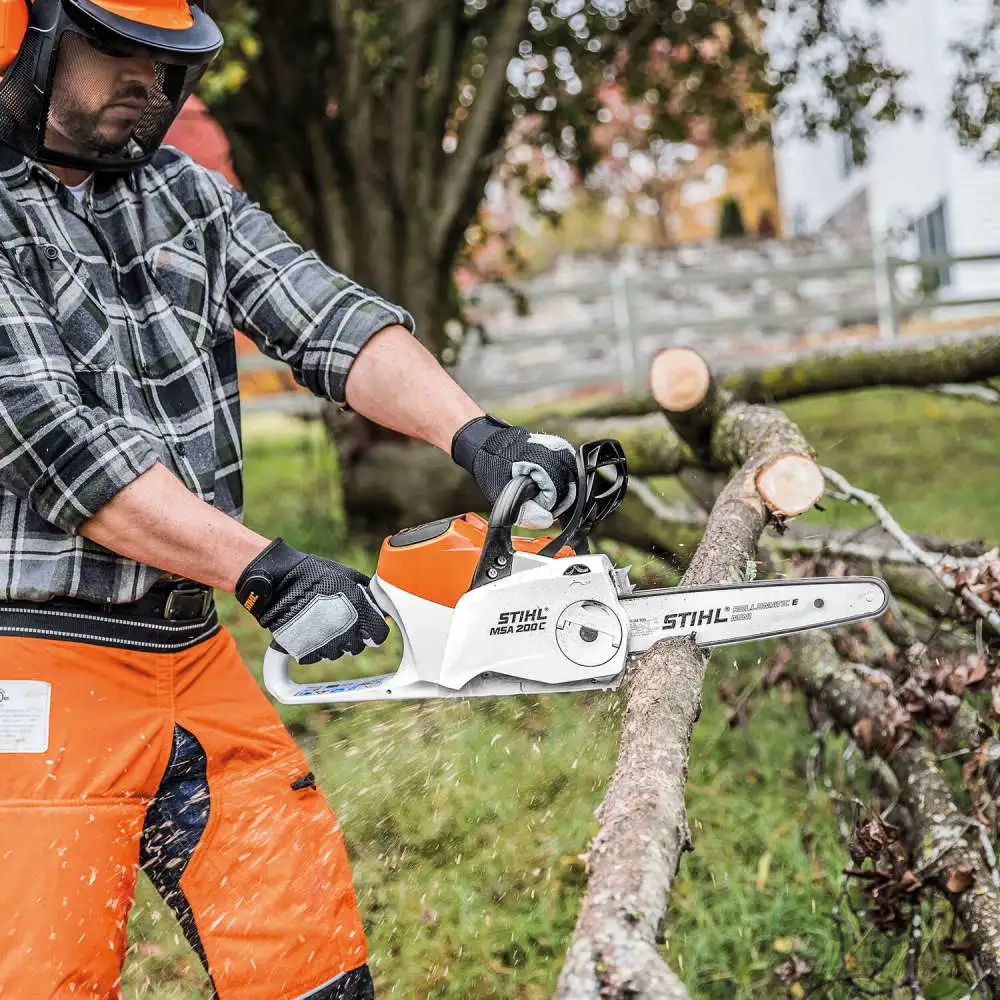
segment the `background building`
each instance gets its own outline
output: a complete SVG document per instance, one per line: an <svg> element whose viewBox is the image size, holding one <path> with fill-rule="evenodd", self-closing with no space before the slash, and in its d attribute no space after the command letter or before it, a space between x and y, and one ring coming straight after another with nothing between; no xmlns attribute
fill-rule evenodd
<svg viewBox="0 0 1000 1000"><path fill-rule="evenodd" d="M869 144L869 163L855 166L848 139L828 133L814 144L797 137L780 140L776 156L782 216L788 234L815 233L830 230L883 244L910 255L949 252L962 254L1000 251L1000 163L985 164L976 152L960 147L948 121L952 80L958 59L951 49L952 43L983 31L990 0L899 0L876 8L860 1L847 4L853 18L880 32L890 61L910 71L906 95L925 109L924 121L909 120L877 127ZM940 272L941 295L951 297L993 293L1000 284L1000 264L965 265Z"/></svg>

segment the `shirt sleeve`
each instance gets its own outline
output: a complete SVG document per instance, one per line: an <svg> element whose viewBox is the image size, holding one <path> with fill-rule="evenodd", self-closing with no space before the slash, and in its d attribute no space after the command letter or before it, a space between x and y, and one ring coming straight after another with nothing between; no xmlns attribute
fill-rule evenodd
<svg viewBox="0 0 1000 1000"><path fill-rule="evenodd" d="M372 336L388 326L398 324L413 332L414 322L409 313L330 268L314 253L297 246L271 217L234 188L226 254L226 272L230 310L235 326L251 338L264 354L288 364L296 381L318 396L345 405L347 375L358 353Z"/></svg>
<svg viewBox="0 0 1000 1000"><path fill-rule="evenodd" d="M0 484L30 505L42 518L73 535L114 496L155 464L159 457L149 442L122 418L98 407L85 405L67 353L54 324L41 301L17 275L7 259L0 255Z"/></svg>

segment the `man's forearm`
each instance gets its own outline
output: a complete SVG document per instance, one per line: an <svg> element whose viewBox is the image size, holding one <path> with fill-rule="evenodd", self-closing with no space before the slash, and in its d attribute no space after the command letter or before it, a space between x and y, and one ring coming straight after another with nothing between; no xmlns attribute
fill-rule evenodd
<svg viewBox="0 0 1000 1000"><path fill-rule="evenodd" d="M429 351L402 326L391 326L381 331L368 341L352 365L346 383L347 402L356 412L378 424L429 443L450 454L452 437L460 427L485 412L453 380Z"/></svg>
<svg viewBox="0 0 1000 1000"><path fill-rule="evenodd" d="M202 501L162 464L157 464L120 492L82 527L80 534L112 551L137 561L230 592L235 591L236 583L244 568L269 544L269 540L245 527L233 518Z"/></svg>
<svg viewBox="0 0 1000 1000"><path fill-rule="evenodd" d="M243 570L270 542L199 499L168 469L159 463L119 493L82 527L81 534L110 550L137 561L232 593ZM484 412L448 375L429 351L404 328L393 326L381 331L367 343L352 365L346 387L348 404L358 413L381 425L427 442L449 453L453 436L461 426Z"/></svg>

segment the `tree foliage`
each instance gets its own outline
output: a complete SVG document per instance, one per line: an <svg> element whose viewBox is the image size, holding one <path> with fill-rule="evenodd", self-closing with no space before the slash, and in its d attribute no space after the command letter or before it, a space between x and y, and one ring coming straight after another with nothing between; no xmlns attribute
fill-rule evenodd
<svg viewBox="0 0 1000 1000"><path fill-rule="evenodd" d="M232 141L236 166L250 192L281 218L294 234L337 267L407 305L416 314L425 341L447 354L447 322L461 315L453 272L482 206L485 185L513 143L565 160L583 180L597 167L601 153L593 138L595 124L608 119L603 97L611 87L646 106L642 142L652 150L689 139L696 127L721 146L765 137L775 115L812 135L828 123L851 134L860 155L866 128L910 110L903 94L904 74L886 61L876 39L843 25L840 0L369 0L220 0L215 8L230 40L225 57L206 85L206 94ZM970 135L983 126L982 115L970 114L957 79L956 116ZM970 86L982 85L982 55L982 45L969 52ZM763 33L776 17L783 26L768 58L762 46ZM544 201L545 183L536 176L525 177L535 201ZM996 115L996 95L986 114Z"/></svg>

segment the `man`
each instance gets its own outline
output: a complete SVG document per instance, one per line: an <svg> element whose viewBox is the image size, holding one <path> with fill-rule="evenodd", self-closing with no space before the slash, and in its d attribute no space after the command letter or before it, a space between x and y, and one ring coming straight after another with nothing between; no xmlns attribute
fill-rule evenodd
<svg viewBox="0 0 1000 1000"><path fill-rule="evenodd" d="M183 0L0 0L0 512L0 995L27 1000L117 998L136 869L140 863L178 916L222 1000L356 1000L373 997L366 947L340 831L302 756L242 663L211 602L212 587L234 592L281 646L303 663L357 653L386 639L388 629L362 573L260 536L241 525L241 454L233 327L238 326L312 391L380 423L449 451L493 500L512 475L530 474L542 490L522 519L544 525L572 503L573 452L562 439L536 437L483 415L412 335L410 316L296 247L271 219L223 180L161 142L175 114L223 43L217 27L200 7Z"/></svg>

